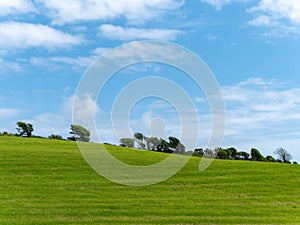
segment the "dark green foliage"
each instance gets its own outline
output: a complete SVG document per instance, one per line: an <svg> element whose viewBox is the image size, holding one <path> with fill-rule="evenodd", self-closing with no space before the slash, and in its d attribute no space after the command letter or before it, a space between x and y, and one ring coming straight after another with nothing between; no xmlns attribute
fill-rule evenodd
<svg viewBox="0 0 300 225"><path fill-rule="evenodd" d="M250 154L246 152L242 151L240 152L236 152L235 159L248 160L250 156Z"/></svg>
<svg viewBox="0 0 300 225"><path fill-rule="evenodd" d="M169 143L163 139L160 139L160 143L157 147L157 151L160 152L164 152L168 153L171 152L170 153L174 151L170 151L170 147Z"/></svg>
<svg viewBox="0 0 300 225"><path fill-rule="evenodd" d="M145 139L147 150L151 150L154 151L158 148L157 147L160 143L160 139L159 139L156 137L145 137Z"/></svg>
<svg viewBox="0 0 300 225"><path fill-rule="evenodd" d="M266 161L271 162L276 162L276 161L272 156L268 155L267 157L266 155Z"/></svg>
<svg viewBox="0 0 300 225"><path fill-rule="evenodd" d="M6 131L5 131L1 133L0 132L0 136L13 136L15 135Z"/></svg>
<svg viewBox="0 0 300 225"><path fill-rule="evenodd" d="M265 160L264 156L260 153L260 151L254 148L252 148L251 151L251 159L254 161L265 161Z"/></svg>
<svg viewBox="0 0 300 225"><path fill-rule="evenodd" d="M121 138L120 141L120 146L124 147L133 148L134 146L134 140L131 138Z"/></svg>
<svg viewBox="0 0 300 225"><path fill-rule="evenodd" d="M174 151L177 153L182 154L185 152L185 146L181 143L179 139L175 137L169 137L169 147Z"/></svg>
<svg viewBox="0 0 300 225"><path fill-rule="evenodd" d="M60 135L51 134L52 135L48 136L48 139L52 139L63 140L63 137Z"/></svg>
<svg viewBox="0 0 300 225"><path fill-rule="evenodd" d="M134 136L138 145L141 149L145 149L146 148L146 144L144 142L144 138L145 138L143 134L141 133L135 133Z"/></svg>
<svg viewBox="0 0 300 225"><path fill-rule="evenodd" d="M292 163L295 164L295 165L299 163L295 161Z"/></svg>
<svg viewBox="0 0 300 225"><path fill-rule="evenodd" d="M79 125L71 125L71 129L70 134L73 134L73 137L67 138L71 140L74 139L77 141L84 142L89 142L90 140L90 132L85 128Z"/></svg>
<svg viewBox="0 0 300 225"><path fill-rule="evenodd" d="M228 153L230 159L235 159L235 158L237 151L234 147L230 147L232 148L227 148L226 150Z"/></svg>
<svg viewBox="0 0 300 225"><path fill-rule="evenodd" d="M222 159L228 159L229 157L228 151L227 151L224 149L219 148L214 150L217 150L214 152L218 152L215 154L217 154L217 158Z"/></svg>
<svg viewBox="0 0 300 225"><path fill-rule="evenodd" d="M204 154L204 150L201 148L196 148L194 151L193 155L196 156L202 157Z"/></svg>
<svg viewBox="0 0 300 225"><path fill-rule="evenodd" d="M32 124L19 121L18 123L17 121L17 125L18 127L16 129L18 133L18 136L25 137L23 136L27 137L31 137L32 135L33 130L34 132L33 126Z"/></svg>
<svg viewBox="0 0 300 225"><path fill-rule="evenodd" d="M203 157L210 158L214 158L215 156L214 152L210 149L206 148L204 151L204 153Z"/></svg>

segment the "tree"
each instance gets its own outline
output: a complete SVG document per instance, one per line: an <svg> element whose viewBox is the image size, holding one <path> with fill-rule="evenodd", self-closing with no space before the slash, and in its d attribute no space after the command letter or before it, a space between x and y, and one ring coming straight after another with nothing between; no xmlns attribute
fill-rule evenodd
<svg viewBox="0 0 300 225"><path fill-rule="evenodd" d="M197 148L194 150L194 154L193 155L201 157L204 155L204 151L203 148Z"/></svg>
<svg viewBox="0 0 300 225"><path fill-rule="evenodd" d="M207 147L204 151L204 153L203 157L208 158L214 158L215 156L214 151L208 148Z"/></svg>
<svg viewBox="0 0 300 225"><path fill-rule="evenodd" d="M125 147L132 148L134 147L134 140L131 138L121 138L120 141L120 145Z"/></svg>
<svg viewBox="0 0 300 225"><path fill-rule="evenodd" d="M147 149L150 150L156 150L158 145L161 143L159 139L156 137L144 137L146 144Z"/></svg>
<svg viewBox="0 0 300 225"><path fill-rule="evenodd" d="M89 142L90 140L90 132L85 128L79 125L71 125L71 129L70 134L74 134L72 135L74 136L67 139L74 140L84 142Z"/></svg>
<svg viewBox="0 0 300 225"><path fill-rule="evenodd" d="M265 159L263 155L259 152L260 151L254 148L252 148L251 151L251 159L255 161L265 161Z"/></svg>
<svg viewBox="0 0 300 225"><path fill-rule="evenodd" d="M235 159L248 160L250 155L249 153L242 151L240 152L236 152Z"/></svg>
<svg viewBox="0 0 300 225"><path fill-rule="evenodd" d="M33 130L34 132L33 126L32 124L19 121L18 123L17 121L17 126L19 127L15 129L18 131L18 136L22 136L31 137L32 135Z"/></svg>
<svg viewBox="0 0 300 225"><path fill-rule="evenodd" d="M281 160L285 163L290 163L290 160L292 160L292 156L286 149L282 148L278 148L274 153L274 154L278 155L279 159L280 160Z"/></svg>
<svg viewBox="0 0 300 225"><path fill-rule="evenodd" d="M160 143L161 144L157 145L157 151L162 152L171 153L174 151L170 150L169 146L170 148L170 144L166 141L164 139L160 139Z"/></svg>
<svg viewBox="0 0 300 225"><path fill-rule="evenodd" d="M144 136L142 133L135 133L134 136L135 137L137 142L141 149L145 149L146 148L146 144L144 142L145 137Z"/></svg>
<svg viewBox="0 0 300 225"><path fill-rule="evenodd" d="M266 155L266 161L271 162L276 162L276 161L272 156L268 155L267 157Z"/></svg>
<svg viewBox="0 0 300 225"><path fill-rule="evenodd" d="M63 137L60 135L51 134L52 135L48 136L48 139L52 139L63 140Z"/></svg>
<svg viewBox="0 0 300 225"><path fill-rule="evenodd" d="M237 151L234 147L229 147L231 148L227 148L226 150L228 153L229 158L234 159L235 159Z"/></svg>

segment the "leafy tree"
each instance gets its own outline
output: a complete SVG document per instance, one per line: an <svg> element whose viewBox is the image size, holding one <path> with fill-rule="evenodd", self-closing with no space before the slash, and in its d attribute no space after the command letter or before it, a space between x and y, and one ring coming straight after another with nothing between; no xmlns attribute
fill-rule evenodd
<svg viewBox="0 0 300 225"><path fill-rule="evenodd" d="M185 152L185 146L180 142L179 142L175 150L177 152L175 153L184 154Z"/></svg>
<svg viewBox="0 0 300 225"><path fill-rule="evenodd" d="M141 149L145 149L146 148L146 144L144 142L145 137L144 136L142 133L135 133L134 136L136 139L137 143Z"/></svg>
<svg viewBox="0 0 300 225"><path fill-rule="evenodd" d="M162 152L174 152L169 148L170 146L170 144L166 141L164 139L160 139L160 143L157 147L157 151Z"/></svg>
<svg viewBox="0 0 300 225"><path fill-rule="evenodd" d="M214 151L208 148L207 147L204 151L204 155L203 156L207 158L214 158L215 156L214 152L212 152Z"/></svg>
<svg viewBox="0 0 300 225"><path fill-rule="evenodd" d="M175 137L169 137L169 146L172 150L173 151L177 152L175 153L183 154L185 151L185 146L181 143L179 139Z"/></svg>
<svg viewBox="0 0 300 225"><path fill-rule="evenodd" d="M274 154L278 155L279 159L285 163L290 163L291 158L292 160L292 156L286 149L282 148L278 148L274 153Z"/></svg>
<svg viewBox="0 0 300 225"><path fill-rule="evenodd" d="M52 135L48 136L48 139L52 139L63 140L63 137L60 135L51 134Z"/></svg>
<svg viewBox="0 0 300 225"><path fill-rule="evenodd" d="M169 137L169 147L173 149L176 149L179 143L180 143L179 139L178 139L175 137Z"/></svg>
<svg viewBox="0 0 300 225"><path fill-rule="evenodd" d="M265 159L263 155L259 152L260 151L254 148L252 148L251 151L251 159L255 161L265 161Z"/></svg>
<svg viewBox="0 0 300 225"><path fill-rule="evenodd" d="M71 129L70 134L74 134L72 135L74 136L67 139L73 140L71 139L78 141L85 142L89 142L90 140L90 132L85 128L79 125L71 125Z"/></svg>
<svg viewBox="0 0 300 225"><path fill-rule="evenodd" d="M194 154L193 155L202 157L204 154L204 150L201 148L197 148L194 150Z"/></svg>
<svg viewBox="0 0 300 225"><path fill-rule="evenodd" d="M18 127L16 129L18 133L18 136L22 136L31 137L32 135L33 130L34 132L33 126L32 124L19 121L18 123L17 121L17 125Z"/></svg>
<svg viewBox="0 0 300 225"><path fill-rule="evenodd" d="M272 156L268 155L267 157L266 155L266 161L271 162L276 162L276 161Z"/></svg>
<svg viewBox="0 0 300 225"><path fill-rule="evenodd" d="M230 154L226 149L218 148L216 150L215 148L215 153L217 156L217 158L222 159L228 159Z"/></svg>
<svg viewBox="0 0 300 225"><path fill-rule="evenodd" d="M156 137L144 137L146 144L147 149L150 150L156 150L158 145L161 143L160 139L159 139Z"/></svg>
<svg viewBox="0 0 300 225"><path fill-rule="evenodd" d="M134 140L131 138L121 138L120 140L121 146L128 147L129 148L133 148L134 146Z"/></svg>
<svg viewBox="0 0 300 225"><path fill-rule="evenodd" d="M226 150L228 153L228 157L231 159L235 159L237 151L234 147L229 147L231 148L227 148Z"/></svg>
<svg viewBox="0 0 300 225"><path fill-rule="evenodd" d="M249 153L242 151L240 152L236 152L235 159L248 160L250 155Z"/></svg>

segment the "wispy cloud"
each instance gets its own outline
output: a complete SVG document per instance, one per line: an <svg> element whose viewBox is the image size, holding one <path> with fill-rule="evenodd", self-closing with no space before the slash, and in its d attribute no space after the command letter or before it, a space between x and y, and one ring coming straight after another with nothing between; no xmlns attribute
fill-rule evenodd
<svg viewBox="0 0 300 225"><path fill-rule="evenodd" d="M46 25L38 24L25 23L15 22L4 22L0 24L0 48L4 49L11 48L19 48L40 47L48 49L56 48L61 47L65 48L74 45L78 45L84 41L82 37L69 34L53 28Z"/></svg>
<svg viewBox="0 0 300 225"><path fill-rule="evenodd" d="M48 9L50 15L53 19L52 23L61 25L67 23L72 23L82 21L115 19L120 18L125 18L130 23L139 24L152 19L156 19L165 14L171 11L179 8L184 4L184 0L138 0L122 1L100 0L67 0L63 1L59 0L36 0L37 3Z"/></svg>
<svg viewBox="0 0 300 225"><path fill-rule="evenodd" d="M128 28L124 28L120 26L116 26L108 24L104 24L99 27L99 34L97 34L101 37L105 37L109 39L121 40L124 41L140 39L164 40L170 40L168 41L175 40L179 35L183 34L183 32L178 30L170 29L148 29L134 28L132 27Z"/></svg>
<svg viewBox="0 0 300 225"><path fill-rule="evenodd" d="M63 68L64 67L69 69L70 67L74 70L82 69L84 68L85 69L98 59L100 56L111 50L110 48L106 48L100 47L95 49L94 49L90 55L88 56L69 57L65 56L55 56L47 58L39 57L33 57L30 59L30 63L35 66L40 67L47 68L51 68L51 70L59 70Z"/></svg>
<svg viewBox="0 0 300 225"><path fill-rule="evenodd" d="M30 0L1 0L0 3L0 16L4 16L14 14L27 13L31 12L35 12L36 10L34 6Z"/></svg>
<svg viewBox="0 0 300 225"><path fill-rule="evenodd" d="M300 95L300 89L291 89L275 81L266 81L259 78L253 78L233 86L228 86L223 88L224 97L227 107L227 129L230 136L235 138L259 139L263 136L269 136L276 132L284 137L286 132L291 132L298 129L297 124L300 118L300 101L298 96Z"/></svg>
<svg viewBox="0 0 300 225"><path fill-rule="evenodd" d="M249 0L201 0L202 2L207 3L213 6L218 10L221 10L223 6L228 4L240 2L246 2Z"/></svg>
<svg viewBox="0 0 300 225"><path fill-rule="evenodd" d="M266 28L270 29L261 33L264 36L276 37L279 38L293 36L300 36L300 5L298 0L261 0L258 5L257 5L246 11L255 15L255 18L249 22L249 25Z"/></svg>

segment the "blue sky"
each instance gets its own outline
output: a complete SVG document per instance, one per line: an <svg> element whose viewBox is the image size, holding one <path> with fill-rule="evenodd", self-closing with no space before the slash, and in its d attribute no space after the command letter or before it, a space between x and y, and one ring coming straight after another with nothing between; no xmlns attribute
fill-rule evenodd
<svg viewBox="0 0 300 225"><path fill-rule="evenodd" d="M296 160L300 160L300 98L300 4L297 0L147 0L109 1L103 0L1 0L0 5L0 130L14 132L18 120L34 123L36 135L47 136L54 133L67 137L72 118L72 104L78 83L88 67L104 53L128 42L142 40L155 40L170 41L189 49L199 55L214 73L221 87L226 106L226 131L223 146L234 146L241 150L249 151L251 147L256 147L265 154L271 154L279 147L283 147L290 151ZM161 65L136 65L117 74L97 101L96 120L98 131L103 141L117 143L117 138L112 133L110 123L110 106L118 92L132 81L144 76L159 76L172 80L181 86L192 98L199 111L201 134L200 147L204 147L209 128L209 108L203 95L188 78L181 77L179 72ZM129 116L129 122L132 132L141 131L149 135L149 125L156 135L180 135L180 128L175 109L165 101L155 98L148 98L137 103ZM82 100L82 112L83 117L96 103L88 97ZM166 124L165 133L161 131Z"/></svg>

